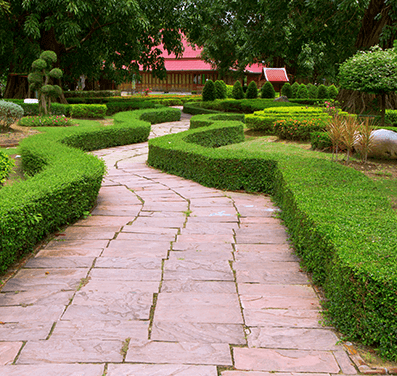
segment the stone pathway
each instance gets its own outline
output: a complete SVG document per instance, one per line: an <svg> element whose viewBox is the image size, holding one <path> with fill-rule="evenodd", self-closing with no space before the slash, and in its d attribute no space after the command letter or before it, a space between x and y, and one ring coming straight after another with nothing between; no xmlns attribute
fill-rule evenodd
<svg viewBox="0 0 397 376"><path fill-rule="evenodd" d="M194 182L160 172L146 166L147 143L98 151L94 153L105 159L109 169L92 215L59 233L5 285L0 296L0 376L172 376L256 376L353 375L356 371L332 330L322 326L318 298L289 247L285 230L275 215L278 210L266 196L222 191L201 186ZM188 129L188 117L181 122L153 126L153 136Z"/></svg>

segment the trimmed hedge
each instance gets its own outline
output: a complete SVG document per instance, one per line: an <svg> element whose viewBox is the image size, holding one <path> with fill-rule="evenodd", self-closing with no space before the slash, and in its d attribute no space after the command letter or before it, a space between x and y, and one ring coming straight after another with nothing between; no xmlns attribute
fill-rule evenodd
<svg viewBox="0 0 397 376"><path fill-rule="evenodd" d="M287 120L277 120L273 125L274 129L274 133L281 139L301 141L311 140L311 132L317 132L324 131L326 126L326 122L321 119L312 119L308 120L302 119L297 120L289 119Z"/></svg>
<svg viewBox="0 0 397 376"><path fill-rule="evenodd" d="M205 138L209 138L208 133L223 126L226 130L229 125L218 125L216 121L212 126L150 140L148 164L164 171L195 180L204 185L222 189L256 191L271 194L282 210L281 215L287 226L297 252L301 256L308 271L312 273L314 282L323 285L327 300L327 315L334 326L351 339L360 339L366 344L377 344L382 355L397 361L397 232L397 219L389 199L380 193L373 182L362 173L329 160L327 156L296 148L287 153L280 150L280 144L269 143L254 153L249 151L244 144L213 149L197 145L199 134L195 133L195 144L189 143L189 135L195 132L205 131Z"/></svg>
<svg viewBox="0 0 397 376"><path fill-rule="evenodd" d="M396 125L397 127L397 110L386 110L385 113L385 123L387 124Z"/></svg>
<svg viewBox="0 0 397 376"><path fill-rule="evenodd" d="M2 185L6 180L14 165L14 161L9 158L5 153L0 150L0 189Z"/></svg>
<svg viewBox="0 0 397 376"><path fill-rule="evenodd" d="M42 239L47 235L62 226L78 219L94 205L105 171L104 162L93 156L82 151L146 141L150 130L150 123L139 119L144 116L144 111L135 111L131 113L122 113L115 117L115 126L83 126L63 128L42 128L46 132L21 140L20 151L22 158L22 164L24 171L30 178L17 184L3 187L0 192L0 271L4 272L19 256L31 250ZM163 112L166 121L168 113L161 110L145 110L159 112L156 117L160 119Z"/></svg>
<svg viewBox="0 0 397 376"><path fill-rule="evenodd" d="M228 121L230 120L239 121L243 123L245 122L244 115L240 114L223 114L219 113L221 114L213 114L199 115L193 116L190 120L190 129L209 126L213 124L214 120L217 121Z"/></svg>
<svg viewBox="0 0 397 376"><path fill-rule="evenodd" d="M200 103L192 102L188 102L184 104L183 108L183 112L186 113L194 115L200 114L219 113L219 111L207 109L200 106Z"/></svg>
<svg viewBox="0 0 397 376"><path fill-rule="evenodd" d="M121 96L121 91L119 90L104 90L88 91L84 91L78 90L80 91L64 91L64 94L65 98L78 97L84 98L103 97L108 97Z"/></svg>
<svg viewBox="0 0 397 376"><path fill-rule="evenodd" d="M75 105L70 105L70 116L74 118L104 118L106 115L107 109L106 105L94 104L73 104Z"/></svg>

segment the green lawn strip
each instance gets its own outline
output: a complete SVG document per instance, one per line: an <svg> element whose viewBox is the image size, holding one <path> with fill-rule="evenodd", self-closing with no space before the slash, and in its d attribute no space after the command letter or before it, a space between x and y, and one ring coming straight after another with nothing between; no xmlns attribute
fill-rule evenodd
<svg viewBox="0 0 397 376"><path fill-rule="evenodd" d="M139 111L124 115L123 119L115 120L116 125L104 126L98 122L79 120L79 126L65 127L39 127L42 133L23 139L20 144L19 151L22 157L22 164L27 180L0 189L0 272L4 271L21 255L32 249L37 242L60 227L78 219L94 205L105 171L105 164L95 156L84 153L84 151L146 141L150 131L150 123L139 119L146 114ZM180 116L180 109L151 110L157 112L152 117L168 121L170 114L167 110L171 110L175 116Z"/></svg>
<svg viewBox="0 0 397 376"><path fill-rule="evenodd" d="M376 184L362 173L329 160L331 156L277 143L261 142L242 143L215 148L208 148L197 144L198 132L204 130L204 137L208 139L208 132L213 130L219 133L220 128L230 129L236 126L219 121L208 127L195 129L180 134L149 140L149 164L165 171L195 180L204 185L229 190L245 189L252 192L257 191L271 194L282 210L281 215L287 226L292 240L308 271L312 273L314 282L323 285L327 300L326 305L328 317L334 326L352 339L359 339L366 344L377 345L382 355L397 360L397 232L397 220L389 199L377 189ZM191 134L195 134L194 144L187 142L192 141Z"/></svg>

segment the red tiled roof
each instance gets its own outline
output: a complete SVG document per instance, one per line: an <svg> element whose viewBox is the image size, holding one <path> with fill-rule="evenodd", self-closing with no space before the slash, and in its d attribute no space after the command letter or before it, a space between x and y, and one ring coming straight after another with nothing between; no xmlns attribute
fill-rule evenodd
<svg viewBox="0 0 397 376"><path fill-rule="evenodd" d="M200 55L203 49L196 46L193 48L183 36L182 39L182 43L184 48L183 57L184 58L200 58ZM169 54L168 52L164 51L163 47L162 45L158 47L163 51L163 55L162 56L166 59L175 59L176 57L174 53Z"/></svg>
<svg viewBox="0 0 397 376"><path fill-rule="evenodd" d="M263 69L266 80L272 82L288 82L289 80L285 68L265 68L267 67L263 68Z"/></svg>
<svg viewBox="0 0 397 376"><path fill-rule="evenodd" d="M168 71L212 71L213 69L211 65L199 59L188 59L182 58L184 59L175 59L171 60L165 59L164 64L165 62L165 69Z"/></svg>
<svg viewBox="0 0 397 376"><path fill-rule="evenodd" d="M264 68L262 64L250 64L252 65L247 65L245 69L248 73L256 73L260 74Z"/></svg>

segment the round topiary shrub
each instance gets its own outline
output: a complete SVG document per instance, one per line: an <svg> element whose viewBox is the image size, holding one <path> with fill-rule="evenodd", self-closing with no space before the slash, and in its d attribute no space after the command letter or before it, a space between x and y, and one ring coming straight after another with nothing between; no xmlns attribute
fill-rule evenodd
<svg viewBox="0 0 397 376"><path fill-rule="evenodd" d="M0 131L9 129L12 124L20 119L24 115L24 111L22 107L14 103L5 101L0 101Z"/></svg>
<svg viewBox="0 0 397 376"><path fill-rule="evenodd" d="M311 83L310 82L307 86L308 92L308 96L309 94L308 98L314 99L317 98L317 87Z"/></svg>
<svg viewBox="0 0 397 376"><path fill-rule="evenodd" d="M294 82L291 87L292 91L292 98L296 98L297 97L297 93L299 89L300 85L298 82Z"/></svg>
<svg viewBox="0 0 397 376"><path fill-rule="evenodd" d="M334 86L336 85L332 85L328 87L328 94L329 98L333 99L337 99L336 98L338 94L338 89Z"/></svg>
<svg viewBox="0 0 397 376"><path fill-rule="evenodd" d="M256 81L251 81L248 87L246 94L246 98L252 99L256 99L258 96L258 91L257 86L255 82Z"/></svg>
<svg viewBox="0 0 397 376"><path fill-rule="evenodd" d="M268 81L262 86L261 91L261 98L275 98L275 93L276 95L273 85L272 86L271 82Z"/></svg>
<svg viewBox="0 0 397 376"><path fill-rule="evenodd" d="M215 95L216 99L224 99L227 97L226 86L226 85L223 80L218 80L216 81L215 82Z"/></svg>
<svg viewBox="0 0 397 376"><path fill-rule="evenodd" d="M244 98L244 94L242 86L240 82L241 81L236 81L234 85L233 84L232 97L235 99L242 99Z"/></svg>
<svg viewBox="0 0 397 376"><path fill-rule="evenodd" d="M317 98L320 99L325 99L329 98L329 96L327 88L325 85L321 84L318 88L317 93Z"/></svg>
<svg viewBox="0 0 397 376"><path fill-rule="evenodd" d="M292 90L291 86L289 82L288 82L284 84L281 90L281 94L282 96L286 96L288 98L292 98Z"/></svg>
<svg viewBox="0 0 397 376"><path fill-rule="evenodd" d="M209 81L206 81L203 91L202 96L203 101L213 101L216 99L215 90L215 86L213 81L211 80L207 80Z"/></svg>
<svg viewBox="0 0 397 376"><path fill-rule="evenodd" d="M299 88L297 94L297 98L306 99L308 99L309 95L308 90L305 84L302 83Z"/></svg>

